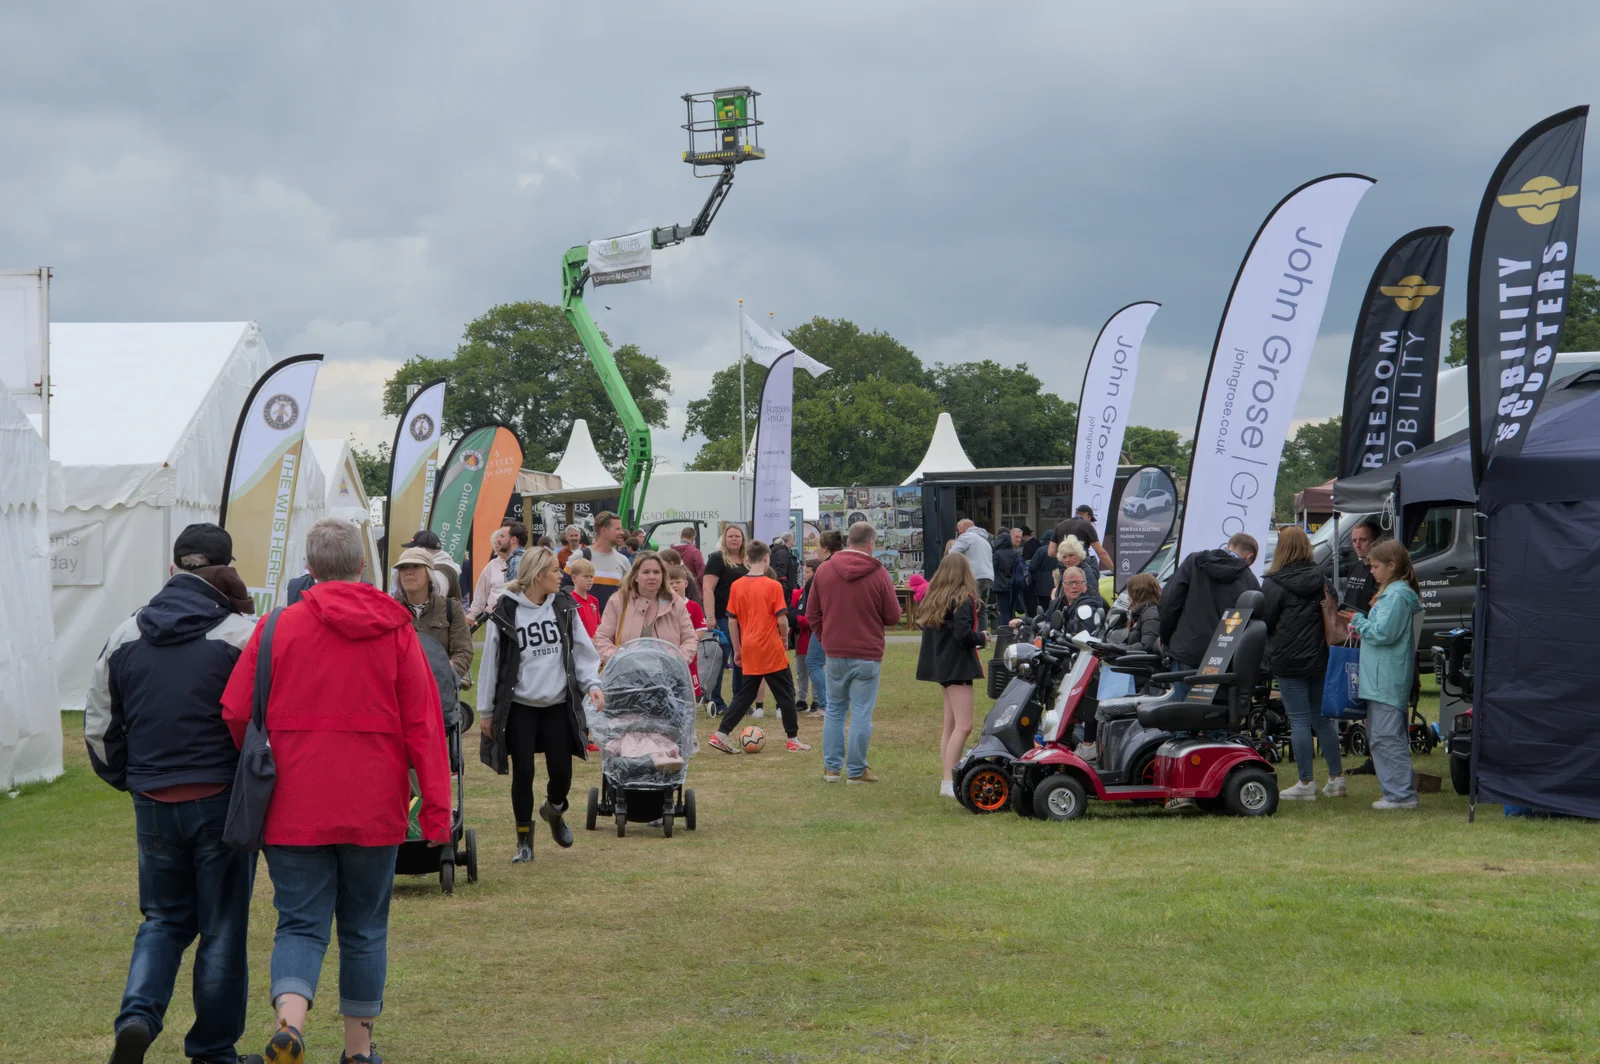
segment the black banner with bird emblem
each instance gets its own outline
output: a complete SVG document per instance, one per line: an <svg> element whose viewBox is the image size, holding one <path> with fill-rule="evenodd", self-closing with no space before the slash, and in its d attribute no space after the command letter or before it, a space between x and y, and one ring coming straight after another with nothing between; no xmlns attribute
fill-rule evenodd
<svg viewBox="0 0 1600 1064"><path fill-rule="evenodd" d="M1371 277L1354 334L1344 396L1338 476L1345 477L1379 467L1434 441L1439 356L1444 320L1443 306L1450 227L1429 227L1406 233L1385 252Z"/></svg>
<svg viewBox="0 0 1600 1064"><path fill-rule="evenodd" d="M1492 459L1519 454L1554 368L1553 358L1560 348L1576 259L1582 163L1588 106L1580 106L1551 116L1529 129L1515 142L1494 171L1481 204L1473 236L1467 304L1468 380L1474 485L1480 484Z"/></svg>

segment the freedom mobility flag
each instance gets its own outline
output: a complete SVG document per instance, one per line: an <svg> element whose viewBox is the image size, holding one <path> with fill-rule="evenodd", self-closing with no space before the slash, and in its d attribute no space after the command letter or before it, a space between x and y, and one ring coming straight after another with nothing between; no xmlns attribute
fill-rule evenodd
<svg viewBox="0 0 1600 1064"><path fill-rule="evenodd" d="M1373 179L1360 175L1342 174L1318 178L1294 190L1274 207L1254 238L1237 275L1217 332L1194 439L1194 450L1178 552L1179 560L1196 551L1224 546L1233 535L1244 532L1261 541L1269 527L1280 458L1325 307L1329 286L1350 218Z"/></svg>
<svg viewBox="0 0 1600 1064"><path fill-rule="evenodd" d="M411 399L402 413L391 452L391 472L385 522L386 548L384 583L387 590L390 573L403 548L417 530L429 528L439 448L446 382L441 379L423 386Z"/></svg>
<svg viewBox="0 0 1600 1064"><path fill-rule="evenodd" d="M1159 466L1144 466L1133 473L1125 483L1116 509L1115 562L1114 588L1120 593L1134 575L1140 572L1166 541L1176 519L1176 489L1170 475Z"/></svg>
<svg viewBox="0 0 1600 1064"><path fill-rule="evenodd" d="M1137 377L1139 350L1148 325L1160 304L1146 301L1133 303L1116 312L1100 330L1085 370L1078 408L1077 438L1073 461L1072 505L1090 505L1095 515L1094 526L1102 540L1106 535L1107 509L1116 476L1129 411Z"/></svg>
<svg viewBox="0 0 1600 1064"><path fill-rule="evenodd" d="M230 448L218 522L233 537L234 567L251 595L258 617L276 605L286 575L285 570L289 528L302 458L304 435L322 354L306 354L279 361L256 382L243 405Z"/></svg>
<svg viewBox="0 0 1600 1064"><path fill-rule="evenodd" d="M439 536L442 548L460 565L464 563L481 488L487 468L490 448L498 430L497 424L470 429L456 444L436 477L433 503L428 528Z"/></svg>
<svg viewBox="0 0 1600 1064"><path fill-rule="evenodd" d="M523 461L523 449L515 433L505 425L498 425L489 449L487 464L478 495L471 534L473 563L478 573L493 554L491 539L506 517Z"/></svg>
<svg viewBox="0 0 1600 1064"><path fill-rule="evenodd" d="M1450 227L1429 227L1408 232L1384 253L1369 282L1352 342L1341 424L1341 443L1337 476L1343 478L1390 462L1434 441L1439 353L1444 324L1443 306Z"/></svg>
<svg viewBox="0 0 1600 1064"><path fill-rule="evenodd" d="M1467 299L1468 383L1472 470L1476 486L1494 457L1519 453L1552 373L1554 354L1560 350L1577 249L1582 161L1588 106L1582 106L1553 115L1526 131L1502 158L1488 184L1477 219L1472 242Z"/></svg>

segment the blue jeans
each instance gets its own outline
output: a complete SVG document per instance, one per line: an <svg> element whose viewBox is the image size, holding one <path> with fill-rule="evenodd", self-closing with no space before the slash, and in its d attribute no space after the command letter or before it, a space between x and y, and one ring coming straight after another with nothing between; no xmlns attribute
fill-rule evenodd
<svg viewBox="0 0 1600 1064"><path fill-rule="evenodd" d="M725 615L716 621L715 627L722 635L721 643L724 655L724 668L717 678L717 682L713 691L703 692L709 695L719 714L726 713L727 705L722 696L722 674L731 674L730 690L736 695L742 682L742 670L733 663L728 615Z"/></svg>
<svg viewBox="0 0 1600 1064"><path fill-rule="evenodd" d="M1191 688L1190 683L1179 681L1172 684L1172 696L1171 701L1178 702L1186 699ZM1198 667L1174 657L1169 660L1168 671L1173 672L1192 672Z"/></svg>
<svg viewBox="0 0 1600 1064"><path fill-rule="evenodd" d="M337 915L340 964L340 1013L345 1017L368 1018L379 1016L386 979L388 916L398 846L369 847L343 844L319 846L266 846L265 853L279 918L272 952L270 994L274 1003L283 993L295 993L313 1002L330 936L330 925Z"/></svg>
<svg viewBox="0 0 1600 1064"><path fill-rule="evenodd" d="M139 903L144 919L136 934L125 991L115 1027L137 1018L159 1035L185 949L198 937L192 984L195 1019L184 1040L184 1056L202 1062L236 1062L235 1044L245 1028L248 988L247 922L255 869L254 856L230 848L221 840L229 799L226 791L214 797L179 803L163 803L137 794L134 798L138 847Z"/></svg>
<svg viewBox="0 0 1600 1064"><path fill-rule="evenodd" d="M1333 719L1322 716L1321 707L1324 676L1320 674L1308 677L1278 676L1277 681L1291 729L1291 748L1301 782L1313 781L1313 735L1319 744L1331 778L1343 774L1337 725Z"/></svg>
<svg viewBox="0 0 1600 1064"><path fill-rule="evenodd" d="M843 765L851 777L862 775L868 767L867 752L872 732L872 714L880 682L881 661L844 658L827 658L825 670L828 695L823 728L823 760L825 771L837 774ZM851 717L847 745L845 717L848 710Z"/></svg>
<svg viewBox="0 0 1600 1064"><path fill-rule="evenodd" d="M826 657L820 639L813 634L801 668L801 672L809 674L812 691L812 705L826 709L827 699Z"/></svg>
<svg viewBox="0 0 1600 1064"><path fill-rule="evenodd" d="M1368 699L1367 704L1367 726L1369 748L1383 797L1392 802L1408 802L1418 799L1414 787L1408 727L1408 707L1391 705Z"/></svg>

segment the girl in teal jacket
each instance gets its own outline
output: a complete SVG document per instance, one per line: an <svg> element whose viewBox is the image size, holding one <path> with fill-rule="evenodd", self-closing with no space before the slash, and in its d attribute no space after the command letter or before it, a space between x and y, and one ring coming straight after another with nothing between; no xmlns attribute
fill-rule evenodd
<svg viewBox="0 0 1600 1064"><path fill-rule="evenodd" d="M1410 555L1398 541L1390 540L1378 544L1368 556L1368 565L1379 589L1366 615L1347 615L1350 629L1360 637L1359 694L1367 703L1367 728L1370 750L1383 796L1373 807L1380 810L1415 809L1419 803L1412 779L1407 713L1415 663L1412 620L1421 609Z"/></svg>

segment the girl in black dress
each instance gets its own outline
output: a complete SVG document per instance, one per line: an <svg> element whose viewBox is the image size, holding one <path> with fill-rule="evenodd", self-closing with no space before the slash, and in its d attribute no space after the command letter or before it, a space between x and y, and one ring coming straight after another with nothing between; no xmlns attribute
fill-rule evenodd
<svg viewBox="0 0 1600 1064"><path fill-rule="evenodd" d="M915 623L923 630L916 679L940 683L943 690L944 713L941 746L943 769L940 796L955 797L952 773L972 728L974 709L973 681L984 676L980 653L988 638L978 625L979 591L964 554L946 554L915 611Z"/></svg>

